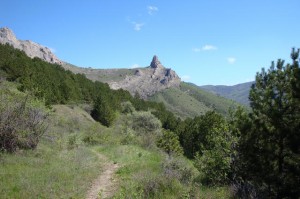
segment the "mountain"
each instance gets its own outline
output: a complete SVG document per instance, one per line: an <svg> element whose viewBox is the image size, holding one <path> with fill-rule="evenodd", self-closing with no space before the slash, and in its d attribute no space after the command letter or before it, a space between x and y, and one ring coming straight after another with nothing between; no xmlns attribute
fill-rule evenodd
<svg viewBox="0 0 300 199"><path fill-rule="evenodd" d="M27 40L18 40L13 32L13 31L6 27L2 28L0 28L0 44L8 44L13 46L13 47L24 51L27 55L28 56L32 58L37 57L47 62L55 64L60 64L60 66L63 62L57 58L53 52L47 47L41 45L37 43Z"/></svg>
<svg viewBox="0 0 300 199"><path fill-rule="evenodd" d="M99 81L104 82L109 84L111 88L116 90L121 89L128 90L133 96L137 93L144 99L154 94L159 91L172 87L178 87L181 81L176 72L169 68L166 68L162 65L157 56L154 56L150 66L145 68L131 69L97 69L77 67L71 64L66 63L58 59L52 51L49 48L28 40L18 40L12 30L6 27L0 29L0 44L7 44L11 45L15 48L22 50L31 58L37 57L47 62L52 63L58 64L66 69L71 71L76 74L80 73L86 75L86 77L94 81Z"/></svg>
<svg viewBox="0 0 300 199"><path fill-rule="evenodd" d="M215 86L211 85L199 86L199 88L224 97L230 99L234 100L244 105L249 105L249 99L248 99L251 86L254 82L245 82L247 83L243 83L231 86L227 86L221 85Z"/></svg>
<svg viewBox="0 0 300 199"><path fill-rule="evenodd" d="M151 96L160 91L164 90L168 88L178 88L180 84L181 80L174 70L169 68L165 68L161 63L156 55L152 59L150 66L144 68L128 69L97 69L76 67L76 66L70 64L64 63L63 67L75 73L85 74L87 78L88 78L94 81L99 81L108 83L112 89L121 89L128 90L134 96L137 92L141 98L146 99Z"/></svg>
<svg viewBox="0 0 300 199"><path fill-rule="evenodd" d="M205 114L206 112L214 110L221 114L226 116L228 113L228 109L236 107L241 104L234 101L201 89L197 86L191 83L181 82L179 88L171 88L158 92L149 98L150 100L158 102L163 102L167 108L169 110L179 116L183 118L189 117L193 117Z"/></svg>
<svg viewBox="0 0 300 199"><path fill-rule="evenodd" d="M57 64L65 69L77 74L84 74L89 80L107 83L113 90L122 89L127 90L133 95L139 95L141 98L164 103L168 109L183 118L188 117L192 117L204 114L208 111L215 110L220 113L226 115L229 108L237 105L234 101L215 95L216 93L227 98L228 89L221 94L218 93L224 90L220 89L208 90L215 87L211 86L199 87L195 85L181 82L181 80L173 69L164 67L162 63L159 60L155 54L149 66L143 68L127 69L98 69L78 67L74 65L65 62L59 59L52 53L50 49L34 42L27 40L26 41L18 40L13 32L8 28L0 28L0 43L4 44L8 44L18 49L22 50L31 58L37 57L47 62ZM212 91L215 94L213 94L204 90ZM234 93L232 90L232 94L234 97Z"/></svg>

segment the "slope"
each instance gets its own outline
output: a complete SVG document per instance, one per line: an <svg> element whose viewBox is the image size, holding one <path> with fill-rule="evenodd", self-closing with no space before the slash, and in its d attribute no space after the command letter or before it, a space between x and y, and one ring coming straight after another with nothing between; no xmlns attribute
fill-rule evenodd
<svg viewBox="0 0 300 199"><path fill-rule="evenodd" d="M213 93L224 97L230 99L234 100L240 103L248 106L249 104L249 100L248 98L251 86L254 82L245 82L247 83L243 83L232 86L226 86L220 85L216 86L210 85L200 86L199 88Z"/></svg>
<svg viewBox="0 0 300 199"><path fill-rule="evenodd" d="M200 89L196 85L189 83L181 82L180 87L176 88L167 89L163 91L157 93L148 99L158 102L162 102L166 105L167 109L178 115L183 118L197 116L205 114L208 111L214 110L224 115L228 115L228 111L231 107L235 107L239 105L238 103L232 100L227 99L209 92Z"/></svg>

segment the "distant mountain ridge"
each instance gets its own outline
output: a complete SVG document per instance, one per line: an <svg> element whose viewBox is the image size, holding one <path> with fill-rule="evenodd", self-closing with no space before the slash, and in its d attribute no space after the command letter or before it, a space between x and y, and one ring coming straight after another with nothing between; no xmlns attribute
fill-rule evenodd
<svg viewBox="0 0 300 199"><path fill-rule="evenodd" d="M234 100L240 103L245 105L249 105L249 95L250 89L253 83L255 82L251 81L253 82L248 82L235 85L231 86L217 85L218 86L209 85L199 86L199 88L224 97L230 99Z"/></svg>

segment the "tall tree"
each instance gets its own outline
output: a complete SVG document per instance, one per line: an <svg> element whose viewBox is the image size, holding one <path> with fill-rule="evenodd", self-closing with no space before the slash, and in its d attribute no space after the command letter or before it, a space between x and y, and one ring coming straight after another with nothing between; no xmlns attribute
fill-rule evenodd
<svg viewBox="0 0 300 199"><path fill-rule="evenodd" d="M248 184L252 184L263 197L274 198L296 198L300 197L300 135L300 93L299 64L298 60L299 54L299 50L293 49L291 54L292 64L285 65L283 60L278 60L276 64L273 62L268 72L264 69L256 75L256 81L251 89L249 98L252 111L249 115L250 120L240 123L241 138L240 139L237 171L240 177Z"/></svg>

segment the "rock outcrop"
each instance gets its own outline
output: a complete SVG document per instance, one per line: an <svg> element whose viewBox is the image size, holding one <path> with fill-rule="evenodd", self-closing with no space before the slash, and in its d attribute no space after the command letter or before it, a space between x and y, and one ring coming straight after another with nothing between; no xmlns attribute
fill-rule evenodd
<svg viewBox="0 0 300 199"><path fill-rule="evenodd" d="M155 93L170 87L179 87L181 80L178 76L175 71L165 68L161 63L156 55L152 59L150 66L146 68L136 70L134 75L126 75L125 79L121 81L107 81L111 88L115 89L119 89L121 88L129 91L133 96L136 92L143 98L145 99L150 96L154 95Z"/></svg>
<svg viewBox="0 0 300 199"><path fill-rule="evenodd" d="M60 64L60 66L63 62L57 58L54 54L49 48L28 40L18 40L13 32L13 31L6 27L2 28L0 28L0 43L3 44L8 44L16 48L24 51L28 56L32 58L37 57L47 62L51 63Z"/></svg>
<svg viewBox="0 0 300 199"><path fill-rule="evenodd" d="M150 67L155 69L158 68L164 68L160 61L159 61L157 56L155 54L150 65Z"/></svg>

